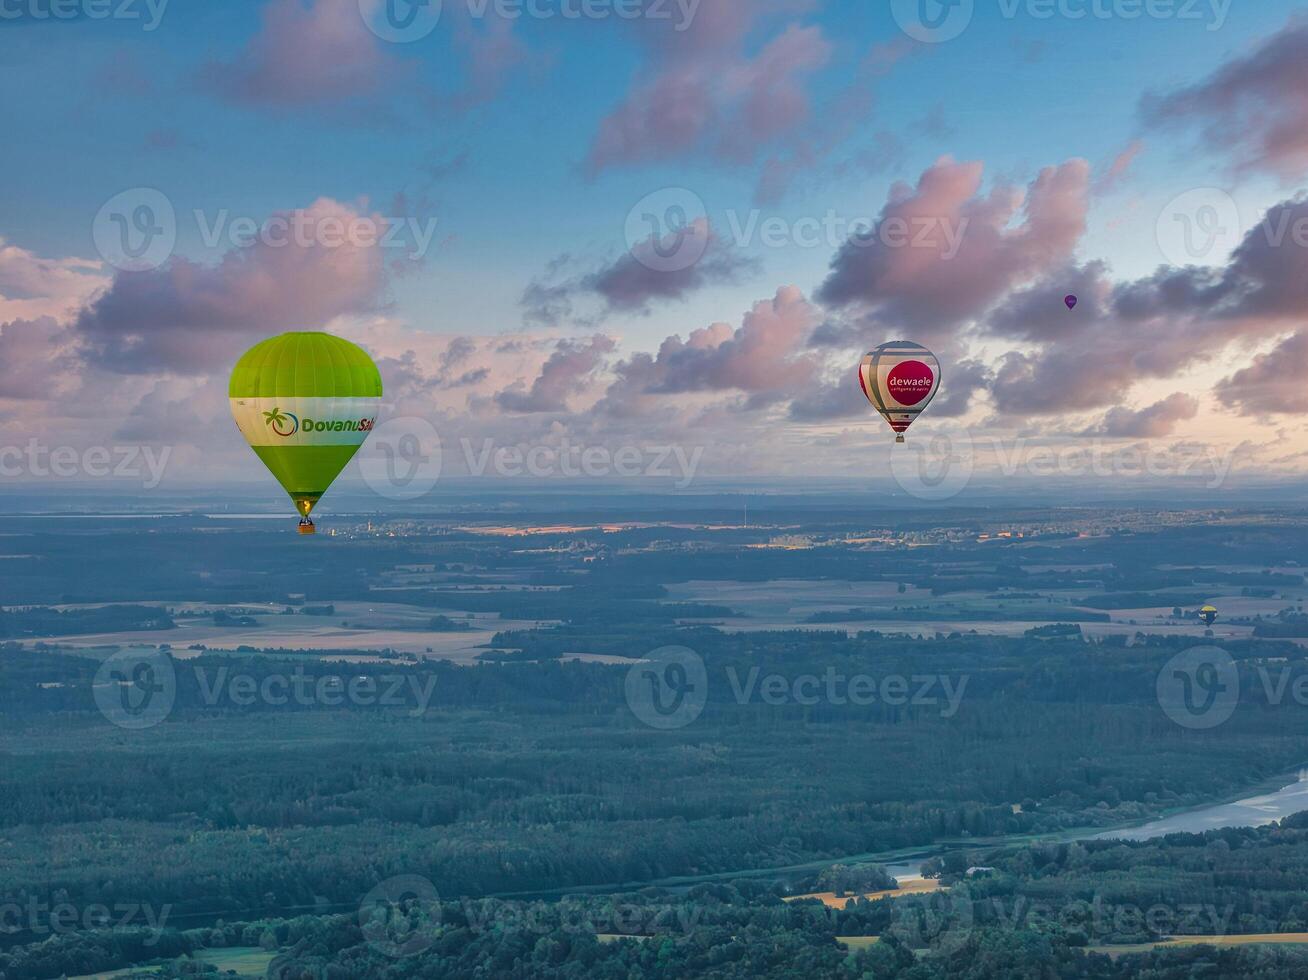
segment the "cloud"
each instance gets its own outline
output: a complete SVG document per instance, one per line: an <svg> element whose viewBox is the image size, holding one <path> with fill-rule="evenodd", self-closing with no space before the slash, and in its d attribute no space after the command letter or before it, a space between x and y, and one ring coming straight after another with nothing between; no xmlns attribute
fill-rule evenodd
<svg viewBox="0 0 1308 980"><path fill-rule="evenodd" d="M1143 140L1136 139L1120 152L1095 182L1094 189L1097 194L1105 194L1114 190L1125 180L1138 156L1143 152L1145 145Z"/></svg>
<svg viewBox="0 0 1308 980"><path fill-rule="evenodd" d="M865 314L880 332L913 328L917 339L927 342L948 335L954 327L979 316L1010 289L1067 260L1085 229L1089 167L1082 159L1042 170L1027 192L1009 185L998 185L987 195L981 196L982 163L957 163L946 156L922 174L915 188L896 183L874 229L852 237L836 252L829 275L817 293L819 300L837 308L851 308ZM829 343L846 343L855 338L828 333L821 339Z"/></svg>
<svg viewBox="0 0 1308 980"><path fill-rule="evenodd" d="M789 4L756 0L719 0L701 5L691 23L680 30L653 18L642 18L647 60L638 70L631 89L601 122L586 158L586 171L593 176L609 168L669 160L700 150L719 160L738 163L752 161L761 148L793 131L807 119L810 109L803 78L826 65L832 48L818 27L790 23L752 56L745 52L746 38L763 18L786 9Z"/></svg>
<svg viewBox="0 0 1308 980"><path fill-rule="evenodd" d="M1116 407L1107 412L1097 425L1091 427L1084 434L1097 436L1135 438L1152 438L1170 435L1180 422L1192 419L1198 414L1199 402L1193 396L1179 392L1146 407L1136 410L1122 406Z"/></svg>
<svg viewBox="0 0 1308 980"><path fill-rule="evenodd" d="M495 397L496 403L505 411L525 413L536 412L568 412L568 398L584 390L603 366L606 355L615 349L615 342L607 336L598 333L587 341L561 341L529 388L520 383L499 392Z"/></svg>
<svg viewBox="0 0 1308 980"><path fill-rule="evenodd" d="M873 45L862 58L852 80L813 114L808 125L795 134L765 160L754 193L754 201L759 204L774 204L782 199L796 178L806 178L811 182L824 175L824 166L840 145L863 130L875 107L877 83L901 60L921 48L905 39ZM854 170L866 173L878 173L903 158L903 143L897 136L883 129L874 135L872 146L863 148L850 159L836 164L830 169L837 177ZM931 110L923 126L928 135L940 137L946 127L938 105Z"/></svg>
<svg viewBox="0 0 1308 980"><path fill-rule="evenodd" d="M1308 387L1304 380L1308 375L1308 331L1301 331L1284 339L1270 352L1258 355L1249 366L1237 371L1218 385L1217 392L1226 404L1233 405L1242 415L1254 415L1288 413L1308 413Z"/></svg>
<svg viewBox="0 0 1308 980"><path fill-rule="evenodd" d="M983 332L1025 344L1001 358L992 387L996 406L1006 414L1052 414L1101 408L1120 403L1135 383L1172 376L1192 364L1217 356L1231 343L1254 341L1298 327L1308 313L1308 249L1296 239L1296 229L1308 228L1308 200L1294 199L1270 207L1261 223L1249 231L1225 267L1160 267L1154 274L1134 281L1114 283L1103 261L1061 268L1029 287L1013 292L984 320ZM1065 293L1076 293L1081 301L1070 314L1060 304Z"/></svg>
<svg viewBox="0 0 1308 980"><path fill-rule="evenodd" d="M45 316L34 320L14 320L0 326L0 399L29 400L45 400L56 396L70 385L77 363L71 352L68 329L52 317Z"/></svg>
<svg viewBox="0 0 1308 980"><path fill-rule="evenodd" d="M383 48L381 40L368 30L355 0L273 0L263 8L261 27L237 57L227 62L212 62L201 69L201 83L228 101L252 106L290 108L315 107L363 100L398 82L402 67Z"/></svg>
<svg viewBox="0 0 1308 980"><path fill-rule="evenodd" d="M1290 183L1308 174L1308 16L1296 15L1281 29L1245 54L1231 60L1201 82L1165 95L1148 95L1142 102L1141 113L1148 124L1163 127L1197 126L1205 146L1219 154L1229 155L1237 170L1269 172Z"/></svg>
<svg viewBox="0 0 1308 980"><path fill-rule="evenodd" d="M99 263L76 258L46 259L10 243L0 236L0 323L13 319L66 318L76 311L94 294L109 284L110 280Z"/></svg>
<svg viewBox="0 0 1308 980"><path fill-rule="evenodd" d="M195 374L225 368L247 346L267 335L291 329L320 329L341 315L368 311L376 306L383 282L382 258L377 244L322 244L311 234L285 236L278 245L270 239L227 252L216 265L204 265L177 256L156 270L121 274L77 316L74 326L89 362L112 371L132 374L158 371ZM366 216L344 204L324 198L301 210L280 213L294 226L309 229L345 226Z"/></svg>
<svg viewBox="0 0 1308 980"><path fill-rule="evenodd" d="M697 218L680 232L660 236L653 234L599 269L569 278L557 279L571 260L566 254L555 259L542 277L529 284L520 300L528 320L552 325L572 314L576 297L589 294L603 300L606 311L646 313L654 302L682 300L695 291L708 286L737 282L742 273L755 267L755 263L723 242L704 218Z"/></svg>
<svg viewBox="0 0 1308 980"><path fill-rule="evenodd" d="M802 392L810 384L819 364L804 348L809 334L821 318L820 311L807 301L797 286L782 286L771 299L758 301L744 316L739 329L720 322L692 331L684 341L678 334L663 340L656 354L638 353L615 366L617 378L598 407L602 413L629 414L648 403L649 396L702 392L738 392L747 395L746 409L756 408Z"/></svg>

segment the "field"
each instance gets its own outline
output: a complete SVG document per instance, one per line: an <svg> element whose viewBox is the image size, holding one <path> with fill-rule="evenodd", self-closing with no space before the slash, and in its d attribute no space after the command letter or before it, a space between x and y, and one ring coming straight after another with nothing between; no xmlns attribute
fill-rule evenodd
<svg viewBox="0 0 1308 980"><path fill-rule="evenodd" d="M934 892L942 889L939 879L912 878L900 882L898 889L870 892L855 896L849 894L839 897L833 892L812 893L790 897L785 901L797 901L803 899L817 899L830 908L843 908L852 899L857 897L870 901Z"/></svg>

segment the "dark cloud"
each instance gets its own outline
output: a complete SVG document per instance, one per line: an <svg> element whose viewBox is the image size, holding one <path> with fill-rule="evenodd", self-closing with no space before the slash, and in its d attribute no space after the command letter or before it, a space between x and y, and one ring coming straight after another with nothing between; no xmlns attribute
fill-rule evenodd
<svg viewBox="0 0 1308 980"><path fill-rule="evenodd" d="M202 373L230 365L243 348L266 335L292 329L319 329L338 316L374 309L384 280L380 252L373 244L300 244L290 235L278 245L266 240L227 252L217 265L205 265L175 257L156 270L118 274L112 285L78 314L74 326L88 361L107 370L130 374L155 372ZM306 228L325 221L348 223L362 217L346 206L324 199L292 215Z"/></svg>
<svg viewBox="0 0 1308 980"><path fill-rule="evenodd" d="M1205 146L1216 153L1229 156L1239 170L1272 172L1288 182L1308 175L1308 17L1300 14L1244 55L1233 59L1199 83L1165 95L1148 95L1142 102L1141 113L1148 124L1160 127L1197 126Z"/></svg>
<svg viewBox="0 0 1308 980"><path fill-rule="evenodd" d="M1257 356L1249 366L1237 371L1218 386L1217 392L1223 403L1234 406L1242 415L1254 415L1289 413L1308 413L1308 385L1304 382L1308 374L1308 331L1301 331L1286 338L1271 351Z"/></svg>
<svg viewBox="0 0 1308 980"><path fill-rule="evenodd" d="M612 339L599 333L586 341L562 340L530 386L518 385L500 391L495 397L496 404L505 411L525 413L536 412L568 412L568 398L584 390L604 364L606 355L614 350L616 345Z"/></svg>
<svg viewBox="0 0 1308 980"><path fill-rule="evenodd" d="M1152 438L1170 435L1179 422L1192 419L1198 414L1199 402L1193 396L1178 392L1142 409L1136 410L1120 406L1112 409L1104 415L1100 422L1086 431L1085 435L1128 438Z"/></svg>
<svg viewBox="0 0 1308 980"><path fill-rule="evenodd" d="M955 327L981 315L1010 289L1067 260L1085 229L1089 167L1081 159L1043 170L1026 193L1013 186L997 186L987 195L981 196L982 164L956 163L946 157L927 170L914 189L902 183L895 185L874 230L850 238L838 251L817 298L833 307L862 311L880 330L913 328L917 339L930 343L950 334Z"/></svg>
<svg viewBox="0 0 1308 980"><path fill-rule="evenodd" d="M713 285L734 283L757 264L725 243L701 217L679 232L660 236L652 235L598 270L558 279L570 260L569 256L556 257L543 277L529 284L520 300L527 321L553 325L572 316L576 299L589 295L602 300L606 311L646 313L655 302L682 300L695 291ZM686 257L684 262L664 259L669 255Z"/></svg>

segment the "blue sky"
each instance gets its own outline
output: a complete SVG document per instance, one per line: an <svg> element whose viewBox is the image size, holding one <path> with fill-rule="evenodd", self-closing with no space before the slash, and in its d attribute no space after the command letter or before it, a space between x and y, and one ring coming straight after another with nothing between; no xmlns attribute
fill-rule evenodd
<svg viewBox="0 0 1308 980"><path fill-rule="evenodd" d="M592 285L629 253L625 224L635 202L662 188L683 188L699 196L716 239L749 219L879 218L897 181L913 187L941 157L984 164L980 197L1009 184L1028 198L1043 169L1086 160L1083 228L1058 246L1064 268L1102 260L1113 289L1147 277L1171 259L1154 239L1159 213L1180 191L1212 186L1234 197L1250 225L1302 184L1294 147L1253 162L1236 160L1204 127L1235 119L1212 87L1170 119L1142 112L1142 102L1212 82L1227 65L1246 63L1250 97L1257 97L1259 53L1284 34L1293 45L1297 2L1152 4L1170 16L1125 16L1145 0L977 0L967 29L943 43L919 43L904 33L889 3L704 0L683 36L646 20L468 17L468 0L447 0L435 31L412 44L390 44L366 32L355 0L243 0L215 5L171 0L151 31L144 0L119 9L141 17L55 21L42 15L52 0L3 0L0 33L5 189L0 236L32 263L99 263L96 289L51 291L49 310L64 327L105 319L94 305L124 283L97 253L93 225L105 202L131 188L156 188L179 214L177 247L169 261L213 269L234 248L229 240L207 247L191 215L265 218L326 199L364 214L408 213L435 221L435 244L422 261L399 271L387 263L324 324L343 331L382 330L394 345L421 336L538 337L539 362L487 365L497 381L461 403L445 390L434 412L485 414L500 390L533 386L556 341L603 333L615 341L541 416L517 421L539 432L561 424L597 432L593 407L633 355L720 322L742 330L746 313L788 285L802 291L813 324L834 316L863 324L850 350L907 329L871 291L857 308L834 309L820 298L844 238L801 248L727 240L719 269L693 284L618 301ZM680 73L697 80L715 117L685 146L658 144L658 134L633 136L625 159L589 167L608 117L621 114L657 130L638 102L642 89ZM1004 335L987 317L1055 270L1033 268L1013 274L956 322L927 326L955 360L978 359L992 369L1009 353L1050 355L1050 337ZM765 391L734 385L730 371L692 390L712 416L711 394L750 403L746 412L730 411L728 443L767 428L794 393L768 381ZM1175 363L1156 371L1170 395L1217 382L1289 337L1283 324L1259 323L1243 354L1220 364ZM1150 407L1127 386L1113 399L1076 401L1037 418L1058 435L1111 430L1104 412ZM154 391L209 387L225 367L217 355L208 377L195 364L162 366ZM535 281L561 286L571 306L547 319L525 318L524 291ZM1302 106L1301 76L1267 47L1268 72L1286 71L1278 113L1292 119ZM992 378L962 417L977 425L1005 406ZM766 166L811 153L776 194L759 192ZM809 385L828 384L846 353L815 353ZM1138 426L1143 438L1205 425L1206 404L1170 426ZM83 337L60 339L87 362L77 383L104 378ZM34 278L14 272L0 280L0 298L24 299ZM30 400L9 404L8 418L52 418ZM810 323L783 357L806 359ZM342 73L323 63L344 53L360 62ZM764 110L747 119L752 92ZM1204 259L1223 267L1229 248ZM665 379L649 395L678 389Z"/></svg>

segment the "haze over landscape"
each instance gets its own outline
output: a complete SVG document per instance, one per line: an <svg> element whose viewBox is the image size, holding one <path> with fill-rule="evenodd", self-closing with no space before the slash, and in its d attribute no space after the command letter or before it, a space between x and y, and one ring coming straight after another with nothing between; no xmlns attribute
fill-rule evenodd
<svg viewBox="0 0 1308 980"><path fill-rule="evenodd" d="M457 978L461 980L1292 978L1308 975L1308 169L1308 6L1286 0L892 0L878 5L809 0L333 0L0 0L4 204L0 209L0 980ZM867 352L895 340L923 410L901 444L872 406L890 390Z"/></svg>

